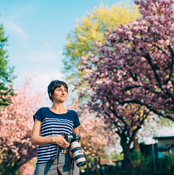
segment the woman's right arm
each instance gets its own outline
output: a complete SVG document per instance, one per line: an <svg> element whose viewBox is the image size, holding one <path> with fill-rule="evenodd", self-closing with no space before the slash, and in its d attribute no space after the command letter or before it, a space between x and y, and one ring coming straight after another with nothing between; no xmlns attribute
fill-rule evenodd
<svg viewBox="0 0 174 175"><path fill-rule="evenodd" d="M42 122L40 121L36 118L35 117L35 121L34 123L32 135L31 139L31 143L34 145L44 145L52 143L55 143L63 148L65 148L69 147L69 143L62 137L64 136L59 135L61 136L57 136L47 137L40 136L41 126L42 126Z"/></svg>

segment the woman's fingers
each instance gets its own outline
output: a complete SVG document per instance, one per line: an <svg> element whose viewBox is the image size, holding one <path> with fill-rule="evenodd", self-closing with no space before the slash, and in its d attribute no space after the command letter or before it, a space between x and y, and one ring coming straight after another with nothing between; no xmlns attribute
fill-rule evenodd
<svg viewBox="0 0 174 175"><path fill-rule="evenodd" d="M64 147L67 148L71 145L69 144L64 144Z"/></svg>
<svg viewBox="0 0 174 175"><path fill-rule="evenodd" d="M67 148L71 145L64 139L62 143L62 146L60 147L65 148Z"/></svg>
<svg viewBox="0 0 174 175"><path fill-rule="evenodd" d="M64 138L64 145L67 147L71 146L70 145Z"/></svg>
<svg viewBox="0 0 174 175"><path fill-rule="evenodd" d="M64 138L63 136L58 136L54 137L55 139L55 143L61 147L64 148L68 148L70 145Z"/></svg>
<svg viewBox="0 0 174 175"><path fill-rule="evenodd" d="M69 150L70 157L73 158L73 153L70 151Z"/></svg>

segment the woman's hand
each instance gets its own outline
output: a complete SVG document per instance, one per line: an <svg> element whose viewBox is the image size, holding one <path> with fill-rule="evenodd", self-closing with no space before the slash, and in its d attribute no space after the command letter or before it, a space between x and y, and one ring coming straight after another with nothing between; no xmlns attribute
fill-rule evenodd
<svg viewBox="0 0 174 175"><path fill-rule="evenodd" d="M73 158L74 158L73 155L74 154L70 151L72 150L69 150L70 157Z"/></svg>
<svg viewBox="0 0 174 175"><path fill-rule="evenodd" d="M71 150L69 150L70 157L73 158L74 158L73 153L72 154ZM85 151L81 148L83 153L85 154Z"/></svg>
<svg viewBox="0 0 174 175"><path fill-rule="evenodd" d="M64 149L69 147L70 145L64 138L64 137L60 135L61 136L55 136L51 137L53 143L55 143L62 148L64 148Z"/></svg>

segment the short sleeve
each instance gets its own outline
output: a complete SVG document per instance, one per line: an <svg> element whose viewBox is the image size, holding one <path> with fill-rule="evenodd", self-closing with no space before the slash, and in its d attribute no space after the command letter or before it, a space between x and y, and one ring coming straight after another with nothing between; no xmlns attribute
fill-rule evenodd
<svg viewBox="0 0 174 175"><path fill-rule="evenodd" d="M73 128L75 128L79 126L80 124L79 118L77 113L74 111L75 115L74 113L74 124Z"/></svg>
<svg viewBox="0 0 174 175"><path fill-rule="evenodd" d="M36 117L39 121L43 122L43 113L42 115L43 112L41 107L33 116L34 121Z"/></svg>

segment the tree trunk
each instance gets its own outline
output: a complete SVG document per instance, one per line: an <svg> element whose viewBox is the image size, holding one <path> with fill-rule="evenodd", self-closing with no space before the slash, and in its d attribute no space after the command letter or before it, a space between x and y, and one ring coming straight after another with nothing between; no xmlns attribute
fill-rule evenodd
<svg viewBox="0 0 174 175"><path fill-rule="evenodd" d="M141 156L141 152L139 142L138 144L138 139L134 137L133 142L134 142L133 149L134 154L133 155L132 160L139 160Z"/></svg>
<svg viewBox="0 0 174 175"><path fill-rule="evenodd" d="M126 138L121 138L121 145L123 149L124 157L124 168L126 172L127 175L134 175L132 163L130 152L130 149L127 143L126 142Z"/></svg>
<svg viewBox="0 0 174 175"><path fill-rule="evenodd" d="M134 151L139 152L140 152L140 147L138 141L138 139L134 137L133 142L134 142L133 149Z"/></svg>
<svg viewBox="0 0 174 175"><path fill-rule="evenodd" d="M87 162L87 165L86 174L89 175L89 164Z"/></svg>
<svg viewBox="0 0 174 175"><path fill-rule="evenodd" d="M98 163L97 158L95 158L95 163L96 171L96 175L101 175L99 174L98 165L97 167Z"/></svg>
<svg viewBox="0 0 174 175"><path fill-rule="evenodd" d="M101 166L101 158L99 156L99 162L100 170L100 174L103 175L103 172Z"/></svg>

